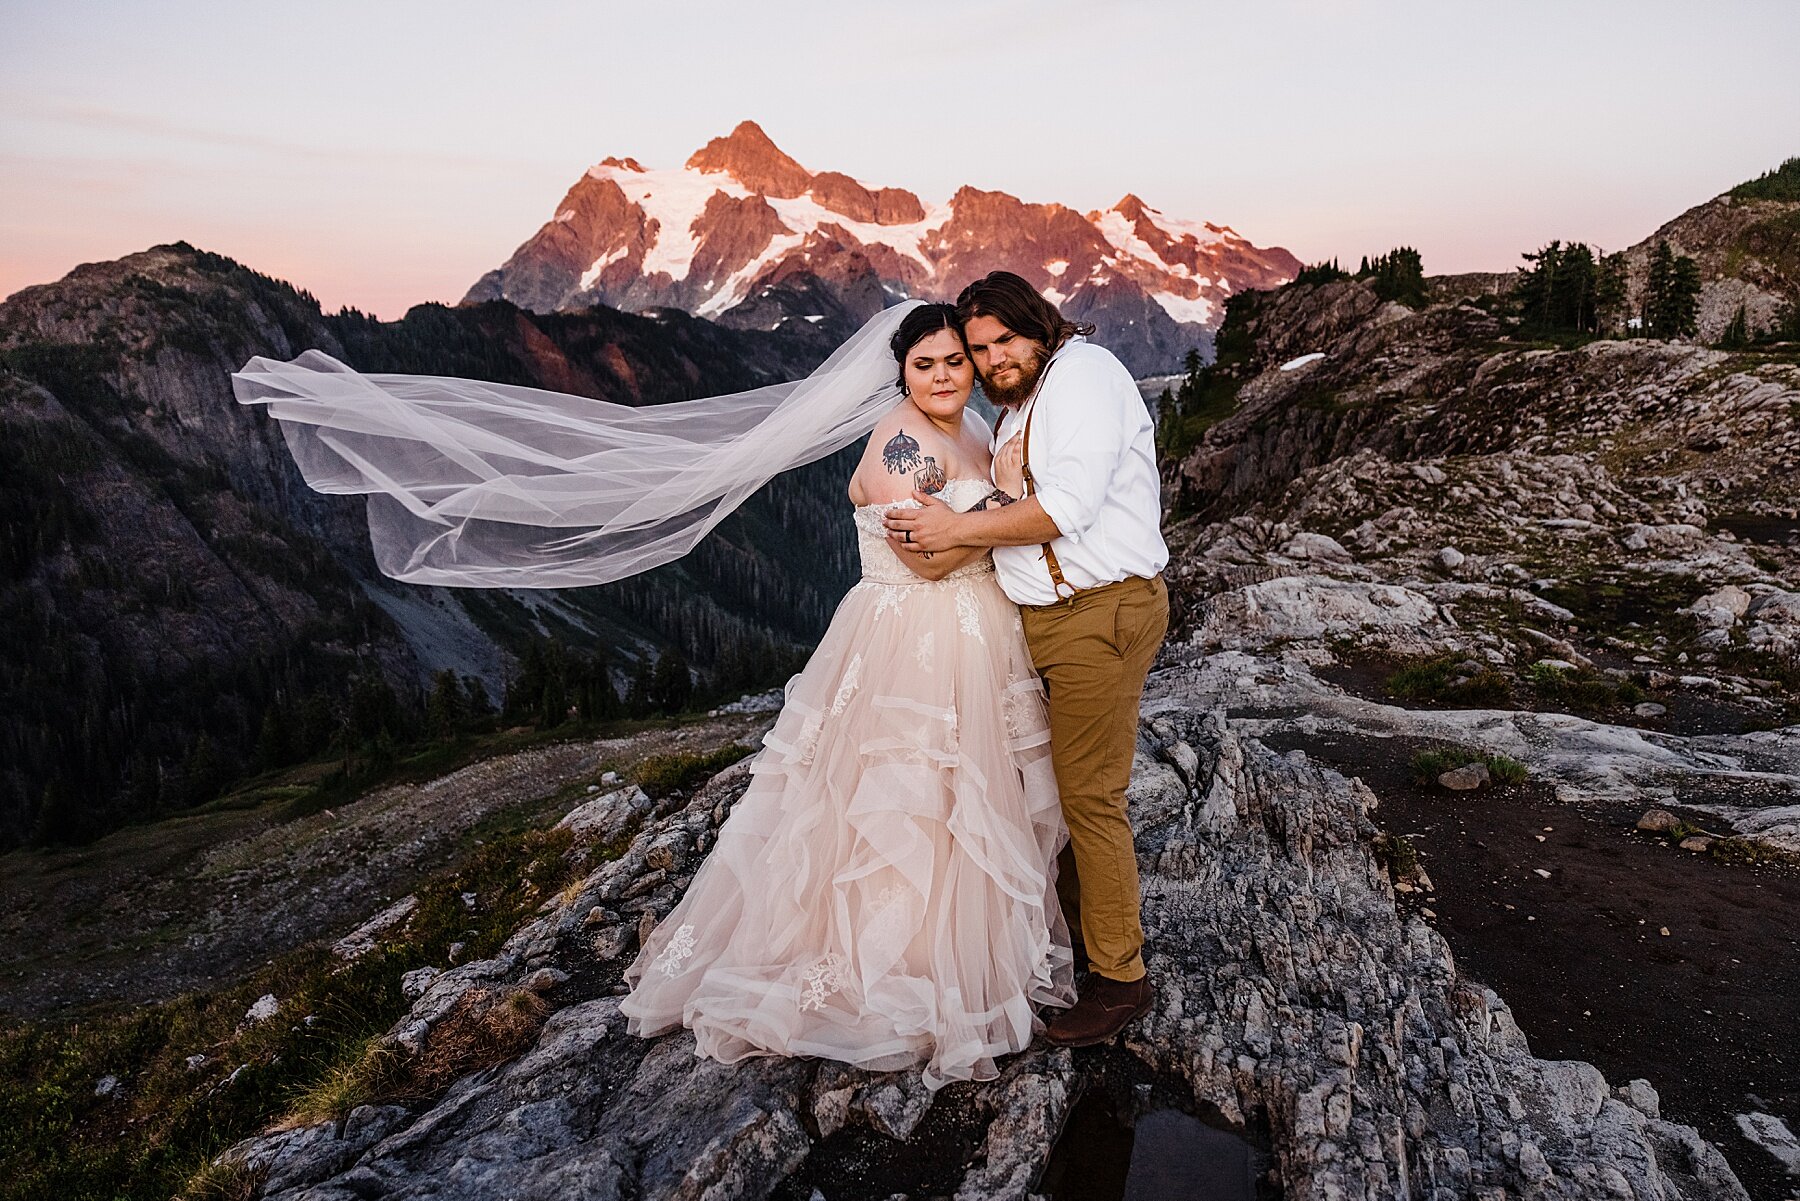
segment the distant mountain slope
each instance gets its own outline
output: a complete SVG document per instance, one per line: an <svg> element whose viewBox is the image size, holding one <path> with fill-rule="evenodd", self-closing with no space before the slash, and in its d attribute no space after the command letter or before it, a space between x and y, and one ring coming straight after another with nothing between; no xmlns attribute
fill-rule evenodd
<svg viewBox="0 0 1800 1201"><path fill-rule="evenodd" d="M1668 222L1626 252L1630 273L1631 304L1634 308L1647 280L1650 257L1659 243L1666 241L1674 252L1694 258L1703 281L1697 318L1697 337L1706 342L1718 339L1742 306L1750 331L1769 329L1780 319L1784 306L1800 304L1800 158L1792 158L1777 169L1692 208Z"/></svg>
<svg viewBox="0 0 1800 1201"><path fill-rule="evenodd" d="M316 346L364 369L474 376L641 404L732 391L803 373L821 355L824 339L732 331L673 311L650 319L597 308L578 314L534 315L502 302L457 309L423 305L391 324L350 312L326 317L311 296L217 256L177 244L77 269L60 282L19 292L0 306L0 846L31 836L84 837L130 817L204 800L249 763L264 717L310 709L316 720L340 721L358 687L394 690L404 703L437 668L478 676L497 702L514 652L533 634L551 634L605 658L620 681L641 658L675 646L707 676L765 686L818 634L852 575L855 553L843 499L844 456L776 480L683 562L610 587L556 592L485 592L400 586L374 571L360 499L316 495L300 479L275 424L234 402L227 374L254 353L286 358Z"/></svg>
<svg viewBox="0 0 1800 1201"><path fill-rule="evenodd" d="M742 328L770 329L810 321L840 335L880 308L886 295L950 300L967 282L997 267L1017 271L1074 316L1098 323L1102 339L1139 375L1173 369L1190 347L1208 347L1226 297L1244 289L1270 287L1292 278L1301 264L1283 248L1257 248L1228 227L1172 218L1128 194L1112 209L1082 214L1058 204L1029 204L1003 193L963 187L944 205L927 204L905 189L870 187L838 172L810 172L779 149L755 123L747 121L694 153L682 169L647 169L632 158L607 158L576 181L543 227L470 289L464 303L503 298L536 312L603 304L635 311L671 305Z"/></svg>

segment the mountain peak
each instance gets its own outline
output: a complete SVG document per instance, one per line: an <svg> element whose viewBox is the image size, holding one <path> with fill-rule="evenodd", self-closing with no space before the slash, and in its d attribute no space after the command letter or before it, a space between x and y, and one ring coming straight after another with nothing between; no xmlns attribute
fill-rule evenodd
<svg viewBox="0 0 1800 1201"><path fill-rule="evenodd" d="M1130 221L1136 221L1147 212L1154 212L1148 205L1133 193L1127 193L1122 199L1113 206L1113 211L1118 212Z"/></svg>
<svg viewBox="0 0 1800 1201"><path fill-rule="evenodd" d="M779 198L793 198L802 195L811 184L812 175L796 161L779 149L755 121L741 121L726 137L713 139L691 156L685 166L703 172L724 172L752 191Z"/></svg>
<svg viewBox="0 0 1800 1201"><path fill-rule="evenodd" d="M1162 213L1131 192L1106 211L1082 212L1052 201L1028 202L1004 191L964 185L944 203L927 204L908 190L871 184L838 170L810 171L781 150L756 122L746 120L700 147L680 170L644 169L632 159L611 160L576 183L538 233L468 291L470 304L498 297L543 313L601 303L634 312L673 307L738 328L773 329L804 324L826 337L843 337L893 298L950 299L970 281L1000 267L1018 271L1056 304L1098 325L1101 336L1129 368L1146 375L1176 368L1196 346L1204 350L1231 294L1293 279L1301 264L1287 251L1211 234L1215 227Z"/></svg>

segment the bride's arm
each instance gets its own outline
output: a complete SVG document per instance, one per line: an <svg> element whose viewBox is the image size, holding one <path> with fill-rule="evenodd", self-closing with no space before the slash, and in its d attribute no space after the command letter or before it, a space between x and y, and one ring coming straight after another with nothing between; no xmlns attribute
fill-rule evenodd
<svg viewBox="0 0 1800 1201"><path fill-rule="evenodd" d="M976 546L962 546L948 550L900 555L900 560L912 572L924 579L933 581L940 580L956 569L988 554L987 548Z"/></svg>
<svg viewBox="0 0 1800 1201"><path fill-rule="evenodd" d="M940 449L928 435L923 447L915 437L909 454L904 443L908 436L907 425L915 425L914 433L924 434L919 415L908 405L903 405L882 419L875 428L848 489L852 503L859 505L883 504L912 499L916 492L934 495L942 489L958 464L941 464L936 456L925 451ZM924 554L907 554L898 556L908 569L921 578L934 581L988 553L983 546L962 546Z"/></svg>

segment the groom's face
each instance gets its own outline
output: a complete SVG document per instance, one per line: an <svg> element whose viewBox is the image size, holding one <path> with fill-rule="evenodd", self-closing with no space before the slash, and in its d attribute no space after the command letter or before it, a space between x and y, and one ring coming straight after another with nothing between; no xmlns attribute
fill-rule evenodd
<svg viewBox="0 0 1800 1201"><path fill-rule="evenodd" d="M1018 334L992 316L978 315L970 318L964 328L964 334L985 393L993 403L1004 406L1016 405L1028 399L1043 371L1044 348L1033 340Z"/></svg>

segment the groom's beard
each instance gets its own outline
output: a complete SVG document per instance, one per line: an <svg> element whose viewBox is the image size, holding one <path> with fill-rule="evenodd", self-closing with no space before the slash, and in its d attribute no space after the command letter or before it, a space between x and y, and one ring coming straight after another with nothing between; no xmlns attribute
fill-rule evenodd
<svg viewBox="0 0 1800 1201"><path fill-rule="evenodd" d="M1045 360L1042 352L1034 351L1023 362L1013 362L1006 365L1017 369L1003 372L1005 383L996 382L994 378L984 373L981 378L982 388L989 400L997 406L1010 407L1021 404L1031 396L1043 374Z"/></svg>

